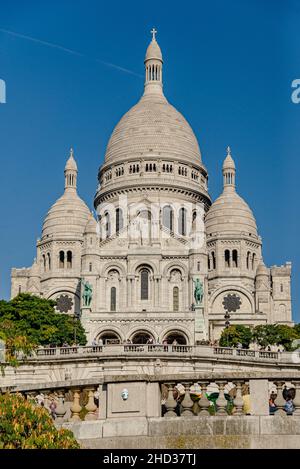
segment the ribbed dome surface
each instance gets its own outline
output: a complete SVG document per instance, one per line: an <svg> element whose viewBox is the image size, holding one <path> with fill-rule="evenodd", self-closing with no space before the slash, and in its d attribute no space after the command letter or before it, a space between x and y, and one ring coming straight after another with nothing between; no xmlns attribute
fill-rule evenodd
<svg viewBox="0 0 300 469"><path fill-rule="evenodd" d="M152 94L142 97L138 103L134 106L124 115L115 128L112 134L107 147L105 158L105 163L110 163L141 156L147 154L151 151L154 153L160 153L162 157L166 157L171 158L176 156L196 164L201 163L201 157L198 143L191 127L182 115L171 105L167 101L163 94Z"/></svg>
<svg viewBox="0 0 300 469"><path fill-rule="evenodd" d="M216 200L209 209L205 222L207 234L217 233L240 232L244 232L253 235L257 235L257 228L254 216L251 210L245 201L233 190L225 190Z"/></svg>
<svg viewBox="0 0 300 469"><path fill-rule="evenodd" d="M53 205L50 209L44 221L42 232L42 238L49 236L66 235L71 236L74 234L79 235L83 235L85 228L90 216L90 211L87 206L77 194L76 191L66 191Z"/></svg>

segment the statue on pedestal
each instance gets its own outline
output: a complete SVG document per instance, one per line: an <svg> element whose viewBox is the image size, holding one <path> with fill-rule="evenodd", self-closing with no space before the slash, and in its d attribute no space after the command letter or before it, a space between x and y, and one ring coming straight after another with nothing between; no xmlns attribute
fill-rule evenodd
<svg viewBox="0 0 300 469"><path fill-rule="evenodd" d="M83 291L82 296L83 302L83 306L88 307L90 306L92 298L93 290L92 285L87 281L85 282L83 278L81 282L82 282Z"/></svg>
<svg viewBox="0 0 300 469"><path fill-rule="evenodd" d="M196 304L196 305L200 305L202 303L203 297L203 293L204 293L203 289L203 285L199 278L198 277L195 281L193 278L193 282L195 286L194 289L194 297Z"/></svg>

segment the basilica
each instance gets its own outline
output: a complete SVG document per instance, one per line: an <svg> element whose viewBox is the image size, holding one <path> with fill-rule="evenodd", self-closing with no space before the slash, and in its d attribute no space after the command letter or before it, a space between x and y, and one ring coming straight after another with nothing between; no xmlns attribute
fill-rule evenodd
<svg viewBox="0 0 300 469"><path fill-rule="evenodd" d="M153 36L145 55L145 81L143 94L138 102L123 116L114 129L107 145L104 161L98 172L98 185L94 199L94 213L77 194L78 170L72 148L65 166L64 173L65 188L62 196L53 204L45 217L34 263L30 268L13 268L11 275L11 297L25 291L56 301L56 311L80 318L86 330L89 343L101 340L105 343L131 342L136 344L150 341L164 343L195 344L218 339L225 326L237 324L252 326L271 323L292 324L290 280L291 276L291 262L281 266L265 267L262 254L262 240L258 233L255 217L248 205L237 193L238 177L234 160L228 146L220 175L212 176L223 178L223 192L213 203L208 192L208 174L203 162L195 134L181 113L167 101L163 91L163 57L153 29Z"/></svg>

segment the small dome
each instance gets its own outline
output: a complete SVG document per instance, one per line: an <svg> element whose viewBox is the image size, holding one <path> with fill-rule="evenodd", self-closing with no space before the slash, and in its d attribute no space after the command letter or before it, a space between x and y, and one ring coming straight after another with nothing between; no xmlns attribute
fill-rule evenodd
<svg viewBox="0 0 300 469"><path fill-rule="evenodd" d="M207 236L214 233L222 233L243 232L249 235L249 234L257 236L257 228L255 219L253 214L247 203L234 191L228 191L224 190L224 191L211 206L207 214L205 222L207 232Z"/></svg>
<svg viewBox="0 0 300 469"><path fill-rule="evenodd" d="M230 153L228 153L223 163L223 170L230 169L235 169L235 164L233 159Z"/></svg>
<svg viewBox="0 0 300 469"><path fill-rule="evenodd" d="M42 238L50 236L56 236L60 235L64 236L82 236L90 215L90 210L80 197L79 197L75 191L66 191L53 205L50 209L44 221L42 232Z"/></svg>
<svg viewBox="0 0 300 469"><path fill-rule="evenodd" d="M86 225L85 229L85 233L95 233L97 228L97 222L91 212L89 218L89 219Z"/></svg>
<svg viewBox="0 0 300 469"><path fill-rule="evenodd" d="M260 275L269 276L269 270L265 265L263 261L261 261L258 266L257 268L256 275L258 276Z"/></svg>
<svg viewBox="0 0 300 469"><path fill-rule="evenodd" d="M157 59L162 61L162 53L160 48L156 40L154 39L152 39L147 49L145 57L145 61L153 59Z"/></svg>
<svg viewBox="0 0 300 469"><path fill-rule="evenodd" d="M78 171L77 170L77 166L76 162L74 158L73 151L72 147L70 151L70 156L66 163L65 167L65 171L70 170Z"/></svg>

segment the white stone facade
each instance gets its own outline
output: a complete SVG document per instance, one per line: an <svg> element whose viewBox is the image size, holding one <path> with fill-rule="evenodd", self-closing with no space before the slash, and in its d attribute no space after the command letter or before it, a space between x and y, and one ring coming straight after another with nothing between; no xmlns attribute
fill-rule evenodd
<svg viewBox="0 0 300 469"><path fill-rule="evenodd" d="M145 91L140 101L124 115L113 132L108 144L104 162L99 171L99 183L94 202L99 224L77 194L77 167L72 150L65 168L65 192L50 209L44 221L41 239L37 243L37 256L32 268L12 269L12 298L20 292L29 292L59 301L57 308L63 313L80 314L90 340L98 339L139 342L152 335L153 340L193 344L200 340L213 340L219 337L225 323L224 297L236 306L236 311L230 312L230 323L249 325L272 323L292 324L290 283L291 263L278 267L265 268L262 256L262 241L258 235L255 219L249 207L235 190L235 166L229 148L223 166L224 189L222 194L212 205L207 186L208 174L202 161L197 139L184 117L168 102L163 93L162 76L162 54L154 36L147 50L145 61ZM93 286L93 296L90 308L82 305L81 278ZM199 278L203 286L203 298L201 304L195 305L193 280Z"/></svg>

